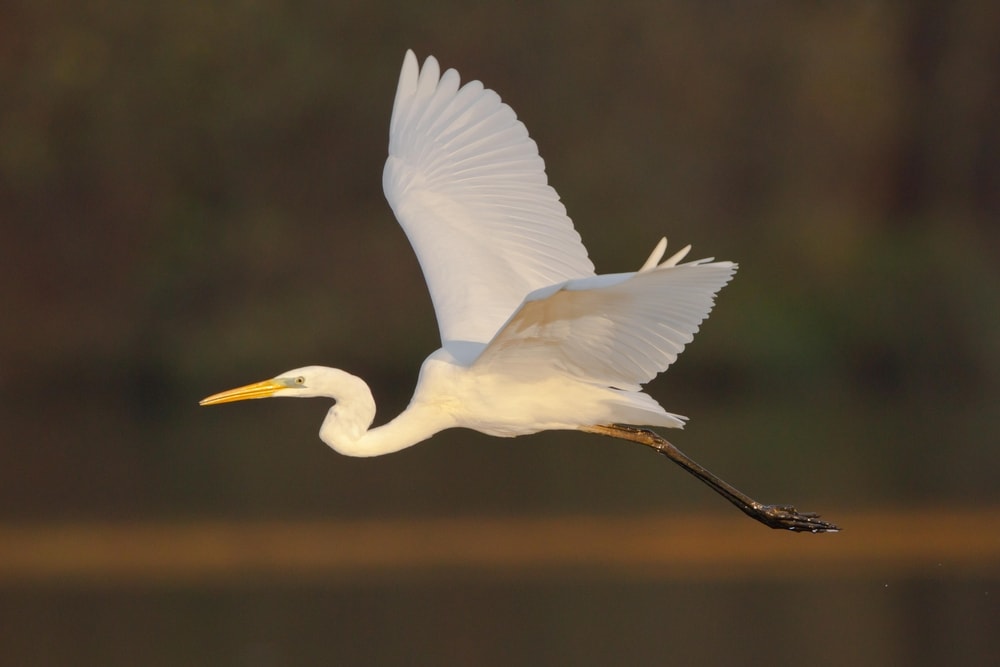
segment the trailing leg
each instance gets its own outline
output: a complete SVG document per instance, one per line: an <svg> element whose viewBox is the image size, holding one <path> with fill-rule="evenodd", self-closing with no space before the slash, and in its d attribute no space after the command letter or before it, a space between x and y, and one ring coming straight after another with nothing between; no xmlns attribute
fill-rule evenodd
<svg viewBox="0 0 1000 667"><path fill-rule="evenodd" d="M752 499L699 464L661 436L650 430L624 425L596 425L582 430L639 443L650 447L665 456L708 485L750 517L773 528L802 532L836 532L840 529L834 524L821 520L818 514L798 512L794 507L785 505L764 505Z"/></svg>

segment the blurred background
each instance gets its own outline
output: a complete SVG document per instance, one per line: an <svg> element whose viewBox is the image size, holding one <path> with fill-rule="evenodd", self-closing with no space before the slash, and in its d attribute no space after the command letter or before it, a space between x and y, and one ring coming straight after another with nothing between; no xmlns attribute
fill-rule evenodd
<svg viewBox="0 0 1000 667"><path fill-rule="evenodd" d="M990 664L1000 650L1000 458L996 428L1000 390L1000 128L1000 8L990 2L592 2L506 3L225 0L162 2L12 0L0 19L0 417L0 663L9 665L606 664ZM763 502L791 502L841 523L841 535L789 535L754 525L689 476L640 447L580 434L552 433L506 441L457 430L392 456L363 461L337 456L316 437L327 406L320 401L264 401L205 409L195 403L208 394L312 363L343 367L371 383L382 422L406 406L422 359L438 346L436 324L419 268L380 191L395 79L407 47L498 91L527 125L599 272L638 268L659 237L742 267L691 347L649 390L668 410L691 417L687 430L668 434L685 452Z"/></svg>

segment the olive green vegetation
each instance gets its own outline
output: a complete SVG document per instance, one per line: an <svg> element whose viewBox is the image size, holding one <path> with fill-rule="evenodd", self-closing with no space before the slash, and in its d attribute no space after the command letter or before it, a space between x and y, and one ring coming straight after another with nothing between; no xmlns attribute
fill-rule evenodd
<svg viewBox="0 0 1000 667"><path fill-rule="evenodd" d="M326 406L306 401L270 401L204 410L195 401L210 393L308 363L342 367L370 381L384 421L407 403L420 361L438 344L433 314L419 267L381 195L380 177L398 68L407 47L494 87L526 123L600 272L637 268L659 237L742 266L691 347L648 391L692 423L673 439L688 453L765 502L792 501L833 515L837 508L997 503L1000 459L995 426L1000 388L1000 67L999 12L992 3L568 2L533 3L208 1L191 3L7 1L0 24L0 304L0 400L6 443L0 450L0 514L6 519L431 515L719 508L722 501L639 448L582 435L552 434L507 442L459 431L383 460L353 461L333 455L315 436Z"/></svg>

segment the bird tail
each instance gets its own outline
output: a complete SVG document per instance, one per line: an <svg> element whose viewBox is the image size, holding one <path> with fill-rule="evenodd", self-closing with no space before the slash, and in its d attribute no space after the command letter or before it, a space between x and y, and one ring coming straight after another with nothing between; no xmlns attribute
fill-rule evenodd
<svg viewBox="0 0 1000 667"><path fill-rule="evenodd" d="M606 403L609 410L608 423L625 424L639 426L655 426L673 428L683 428L688 417L667 412L657 401L647 394L641 391L633 391L614 389L608 389L611 394Z"/></svg>

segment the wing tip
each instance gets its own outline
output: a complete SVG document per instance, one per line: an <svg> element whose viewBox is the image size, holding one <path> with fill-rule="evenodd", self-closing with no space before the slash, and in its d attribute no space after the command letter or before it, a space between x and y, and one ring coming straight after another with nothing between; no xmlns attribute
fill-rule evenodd
<svg viewBox="0 0 1000 667"><path fill-rule="evenodd" d="M644 272L657 267L664 254L667 247L667 237L662 237L654 248L652 252L647 259L639 269L638 272Z"/></svg>
<svg viewBox="0 0 1000 667"><path fill-rule="evenodd" d="M411 49L407 49L403 61L399 78L398 90L412 89L418 77L420 68L415 52Z"/></svg>

